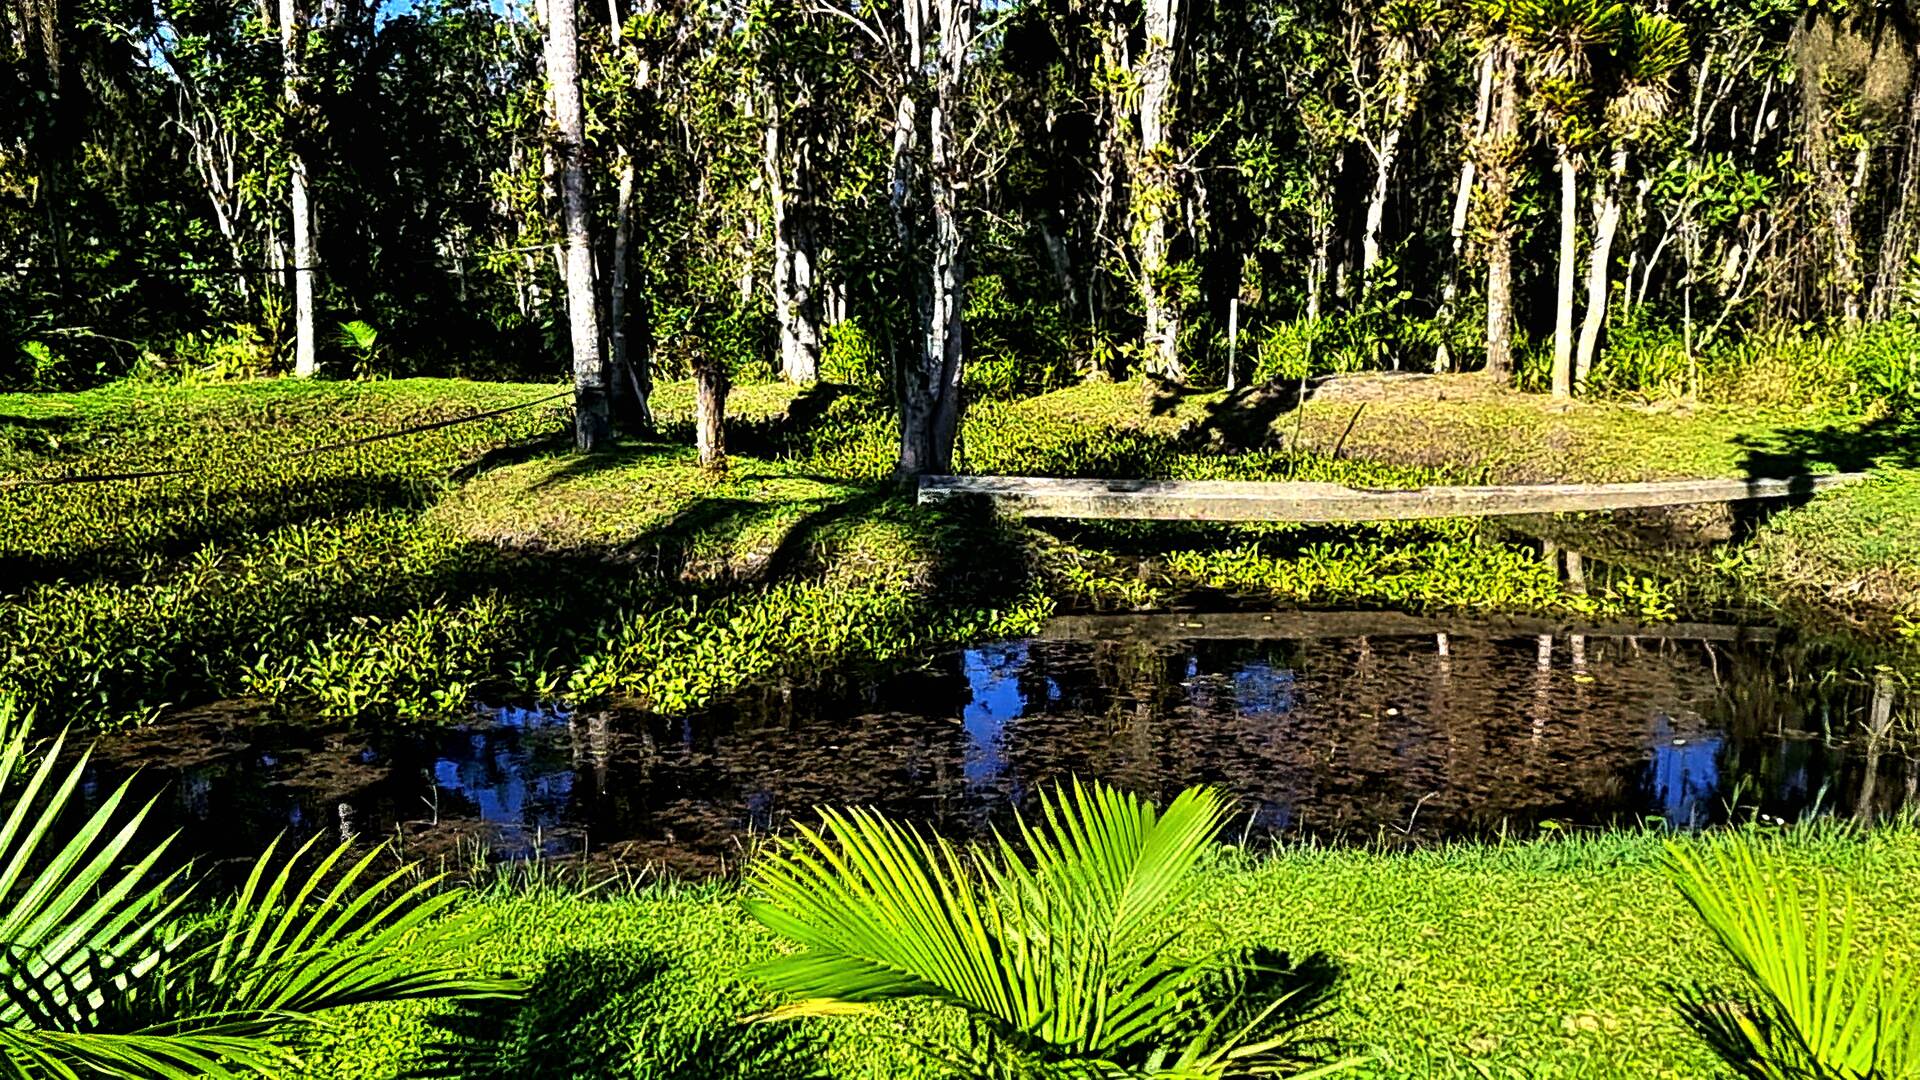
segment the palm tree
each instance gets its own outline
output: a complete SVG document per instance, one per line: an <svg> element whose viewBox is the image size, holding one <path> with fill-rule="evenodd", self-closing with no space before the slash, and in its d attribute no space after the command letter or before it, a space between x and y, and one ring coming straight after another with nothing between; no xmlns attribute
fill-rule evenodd
<svg viewBox="0 0 1920 1080"><path fill-rule="evenodd" d="M171 1078L282 1075L298 1066L297 1039L319 1014L338 1007L379 1001L509 996L519 991L517 982L471 976L453 961L474 936L470 922L446 914L459 897L405 866L384 875L373 872L381 847L349 862L344 846L312 860L312 840L282 860L270 845L237 898L189 932L180 929L191 886L189 870L156 873L170 843L142 844L138 838L152 803L127 811L129 786L119 786L64 839L55 838L63 820L73 817L89 754L62 765L65 734L42 746L31 739L31 714L0 698L0 926L0 1078Z"/></svg>
<svg viewBox="0 0 1920 1080"><path fill-rule="evenodd" d="M1570 397L1572 386L1575 263L1577 255L1578 170L1584 147L1596 137L1592 74L1594 53L1614 41L1625 9L1621 4L1604 0L1520 0L1515 6L1516 28L1528 59L1540 116L1554 149L1560 181L1560 231L1552 385L1553 396Z"/></svg>
<svg viewBox="0 0 1920 1080"><path fill-rule="evenodd" d="M1747 837L1713 841L1697 854L1671 844L1665 859L1666 872L1742 976L1743 989L1689 987L1680 993L1686 1018L1743 1080L1889 1080L1920 1076L1920 983L1893 944L1866 945L1855 939L1858 926L1851 896L1832 897L1824 884L1817 885L1810 902L1772 843Z"/></svg>
<svg viewBox="0 0 1920 1080"><path fill-rule="evenodd" d="M961 1010L975 1039L929 1051L974 1075L1185 1076L1271 1075L1300 1065L1296 1029L1305 1018L1303 992L1276 994L1262 1007L1251 990L1264 970L1239 951L1194 949L1169 928L1168 915L1195 894L1227 808L1211 788L1188 789L1161 813L1139 798L1078 782L1043 799L1043 825L1018 824L1024 853L1003 836L990 849L968 854L870 811L824 811L822 830L802 829L799 840L749 868L748 880L758 896L744 903L753 917L803 949L757 967L759 980L796 1000L766 1015L770 1019L866 1012L885 1001L930 998ZM1343 1061L1296 1074L1319 1077L1353 1063Z"/></svg>
<svg viewBox="0 0 1920 1080"><path fill-rule="evenodd" d="M1527 0L1478 0L1472 7L1474 30L1481 41L1486 82L1488 115L1484 130L1469 143L1469 161L1475 170L1479 191L1477 200L1468 192L1476 227L1483 235L1486 248L1486 373L1504 383L1512 374L1512 263L1515 171L1520 151L1520 66L1515 22L1516 12Z"/></svg>
<svg viewBox="0 0 1920 1080"><path fill-rule="evenodd" d="M1689 48L1684 27L1666 16L1638 11L1621 20L1616 38L1616 61L1610 66L1614 84L1605 108L1604 130L1612 148L1609 169L1593 197L1594 227L1589 264L1587 305L1581 328L1573 375L1575 388L1584 390L1608 310L1611 248L1620 223L1630 148L1645 138L1665 119L1671 100L1670 76L1686 62Z"/></svg>

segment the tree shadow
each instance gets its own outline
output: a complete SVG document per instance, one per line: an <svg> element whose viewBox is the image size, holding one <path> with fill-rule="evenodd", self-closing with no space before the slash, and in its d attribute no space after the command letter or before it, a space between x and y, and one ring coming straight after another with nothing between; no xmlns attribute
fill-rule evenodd
<svg viewBox="0 0 1920 1080"><path fill-rule="evenodd" d="M698 996L685 993L687 984L712 978L686 969L664 954L638 945L566 950L550 959L523 999L470 1008L438 1019L439 1035L417 1075L485 1080L545 1080L551 1078L670 1076L683 1080L758 1077L782 1080L822 1076L820 1037L807 1025L747 1023L742 1019L756 1008L751 989L742 983L703 988Z"/></svg>
<svg viewBox="0 0 1920 1080"><path fill-rule="evenodd" d="M1739 467L1750 478L1789 478L1816 472L1852 472L1880 468L1920 468L1920 420L1903 412L1891 412L1864 425L1835 424L1779 430L1762 435L1742 436L1735 443L1744 450Z"/></svg>
<svg viewBox="0 0 1920 1080"><path fill-rule="evenodd" d="M1276 438L1274 427L1281 417L1294 412L1311 393L1303 391L1299 382L1271 382L1231 392L1218 401L1207 405L1202 419L1182 434L1182 441L1188 448L1224 452L1251 450L1269 446Z"/></svg>
<svg viewBox="0 0 1920 1080"><path fill-rule="evenodd" d="M1841 423L1783 429L1758 435L1740 436L1735 442L1743 451L1738 468L1750 479L1790 480L1789 494L1784 497L1748 500L1731 504L1732 539L1738 542L1751 537L1757 528L1777 512L1806 505L1818 494L1810 478L1815 474L1866 472L1881 469L1909 469L1920 467L1920 419L1905 410L1894 410L1863 425Z"/></svg>
<svg viewBox="0 0 1920 1080"><path fill-rule="evenodd" d="M461 483L488 472L566 451L572 446L571 433L563 429L521 440L489 450L474 460L456 469L448 478L452 483Z"/></svg>
<svg viewBox="0 0 1920 1080"><path fill-rule="evenodd" d="M154 528L136 531L103 527L86 540L45 553L0 553L0 578L16 583L53 582L76 584L107 578L137 576L144 561L181 556L212 544L256 537L276 530L363 511L420 507L429 500L428 486L419 480L396 475L350 476L240 484L220 491L216 500L168 489L86 505L86 511L125 522L154 523ZM12 494L17 499L57 498L52 489L24 489Z"/></svg>

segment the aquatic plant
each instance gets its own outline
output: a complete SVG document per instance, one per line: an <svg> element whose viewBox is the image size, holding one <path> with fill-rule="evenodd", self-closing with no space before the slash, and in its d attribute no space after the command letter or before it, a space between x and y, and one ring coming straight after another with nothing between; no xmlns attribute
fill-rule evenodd
<svg viewBox="0 0 1920 1080"><path fill-rule="evenodd" d="M1254 1006L1248 997L1265 974L1245 951L1190 946L1169 922L1168 914L1193 898L1227 810L1212 788L1189 788L1161 812L1139 797L1077 782L1042 797L1042 822L1017 825L1018 846L1004 836L989 850L971 855L870 810L824 811L822 829L802 829L798 840L751 865L746 911L802 950L766 961L751 970L760 981L794 999L765 1016L768 1020L867 1012L881 1002L924 997L954 1007L967 1017L966 1037L928 1050L971 1075L1139 1076L1152 1074L1197 1077L1282 1073L1301 1064L1299 1028L1311 1002L1305 989L1280 990ZM1344 1062L1298 1072L1299 1076L1327 1075L1352 1063Z"/></svg>
<svg viewBox="0 0 1920 1080"><path fill-rule="evenodd" d="M1817 881L1809 897L1769 841L1745 834L1692 849L1669 843L1664 861L1668 874L1743 979L1738 989L1694 986L1681 990L1681 1007L1690 1023L1736 1073L1748 1080L1893 1080L1920 1076L1920 985L1912 968L1890 943L1869 940L1850 894L1832 895L1824 881Z"/></svg>
<svg viewBox="0 0 1920 1080"><path fill-rule="evenodd" d="M316 839L283 858L272 845L258 858L241 892L205 918L193 918L186 905L193 882L187 869L158 872L170 842L144 843L138 835L152 804L125 813L130 786L123 783L88 813L81 804L89 754L64 762L65 734L41 745L31 736L32 712L0 697L0 894L5 903L0 929L0 1075L27 1078L123 1077L160 1078L281 1074L299 1065L296 1040L320 1015L345 1006L384 1001L502 997L518 992L516 982L472 975L457 960L472 934L471 924L448 913L460 894L437 890L439 878L418 879L410 864L383 875L371 870L384 846L349 861L345 845L314 858ZM69 833L63 821L76 815L81 823Z"/></svg>

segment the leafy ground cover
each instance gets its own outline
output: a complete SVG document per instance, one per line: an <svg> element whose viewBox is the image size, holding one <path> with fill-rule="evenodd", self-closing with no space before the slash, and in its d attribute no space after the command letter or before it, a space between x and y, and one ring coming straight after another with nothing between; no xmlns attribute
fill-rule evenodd
<svg viewBox="0 0 1920 1080"><path fill-rule="evenodd" d="M1628 573L1596 581L1584 596L1569 593L1533 548L1468 521L1346 527L1066 524L1035 532L972 510L921 511L887 482L895 435L870 396L828 388L742 387L731 403L732 471L719 479L700 472L688 446L692 388L669 384L660 393L661 437L586 460L564 454L559 409L554 387L421 380L364 384L262 383L191 388L122 386L79 394L0 397L0 579L0 686L63 717L110 723L177 703L248 694L346 717L456 713L474 693L632 698L661 711L686 710L756 678L923 654L943 644L1026 629L1058 603L1152 603L1193 584L1305 603L1658 616L1672 608L1662 586ZM968 418L962 453L971 470L1059 475L1296 478L1397 487L1502 474L1485 459L1437 466L1325 402L1291 416L1217 394L1173 396L1142 384L1095 384L1023 401L980 403ZM1785 515L1754 545L1751 565L1814 590L1845 577L1870 595L1902 589L1920 558L1871 526L1914 511L1914 486L1894 481ZM1537 438L1591 449L1567 461L1624 460L1635 426L1608 405L1539 418L1560 435L1530 431L1508 414L1538 407L1519 399L1477 402L1485 430L1525 447ZM1665 420L1671 442L1701 447L1687 465L1666 454L1661 469L1734 468L1741 447L1802 437L1778 418L1734 424L1717 414ZM1309 446L1345 415L1346 442L1299 454L1274 443L1291 421ZM97 482L43 482L171 469L166 475ZM1452 417L1455 401L1387 405Z"/></svg>
<svg viewBox="0 0 1920 1080"><path fill-rule="evenodd" d="M1822 494L1806 505L1757 519L1733 568L1753 584L1877 620L1920 613L1920 420L1874 407L1863 413L1821 399L1802 406L1607 402L1558 403L1544 397L1499 391L1474 376L1412 378L1362 377L1307 403L1298 416L1281 416L1262 432L1311 449L1412 466L1440 464L1496 482L1604 482L1716 476L1775 477L1872 470L1878 475L1868 483ZM1232 405L1245 414L1260 411L1251 395Z"/></svg>
<svg viewBox="0 0 1920 1080"><path fill-rule="evenodd" d="M1298 850L1218 865L1197 899L1169 919L1197 941L1226 941L1281 950L1315 976L1333 978L1336 1008L1316 1030L1346 1050L1373 1056L1362 1076L1463 1078L1694 1078L1723 1075L1675 1010L1672 985L1729 974L1655 861L1664 839L1656 833L1629 833L1405 852ZM769 936L741 912L735 886L654 886L583 893L575 887L495 887L475 902L481 933L470 962L532 976L534 993L518 1008L446 1018L414 1005L363 1011L337 1029L309 1065L315 1077L383 1077L431 1067L466 1076L831 1076L857 1078L925 1075L903 1042L942 1020L930 1007L896 1007L885 1018L785 1026L739 1023L773 1002L739 973L776 948ZM1807 828L1788 832L1785 849L1802 879L1855 890L1872 933L1920 947L1920 833L1897 827L1866 834Z"/></svg>

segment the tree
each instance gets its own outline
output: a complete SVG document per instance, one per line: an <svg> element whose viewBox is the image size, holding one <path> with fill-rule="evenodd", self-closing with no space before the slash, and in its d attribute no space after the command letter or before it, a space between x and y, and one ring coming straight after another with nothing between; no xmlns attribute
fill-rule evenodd
<svg viewBox="0 0 1920 1080"><path fill-rule="evenodd" d="M911 152L915 137L912 89L932 43L934 103L927 120L928 153L927 186L932 223L920 310L922 341L918 359L903 372L900 451L896 471L901 477L950 472L959 427L965 348L965 247L961 227L959 193L967 182L953 125L963 102L968 59L977 25L979 0L905 0L906 64L895 124L894 169L891 197L904 253L914 252L914 227L910 220Z"/></svg>
<svg viewBox="0 0 1920 1080"><path fill-rule="evenodd" d="M808 12L781 4L760 4L755 7L758 42L756 52L762 67L760 90L765 129L764 169L772 237L771 289L778 332L781 375L790 382L805 383L817 380L823 333L818 277L819 259L813 190L815 145L813 85L817 76L807 68L802 38L810 29Z"/></svg>
<svg viewBox="0 0 1920 1080"><path fill-rule="evenodd" d="M1479 7L1491 104L1488 124L1482 136L1471 144L1470 154L1480 175L1477 221L1486 253L1486 372L1503 383L1513 372L1513 258L1516 170L1520 156L1520 104L1522 75L1510 6L1494 0Z"/></svg>
<svg viewBox="0 0 1920 1080"><path fill-rule="evenodd" d="M1139 152L1134 171L1133 215L1140 260L1139 279L1145 325L1143 343L1147 370L1177 382L1185 378L1179 350L1182 289L1171 255L1171 224L1179 209L1178 164L1172 130L1176 120L1175 67L1181 44L1185 13L1183 0L1143 0L1144 46L1134 76L1138 98Z"/></svg>
<svg viewBox="0 0 1920 1080"><path fill-rule="evenodd" d="M547 64L553 127L551 148L557 171L565 245L563 257L575 397L575 446L586 453L601 448L610 438L610 410L598 315L585 161L585 124L580 88L577 15L574 0L547 0Z"/></svg>
<svg viewBox="0 0 1920 1080"><path fill-rule="evenodd" d="M1574 309L1578 227L1578 189L1585 145L1595 136L1592 108L1593 52L1613 42L1624 8L1607 0L1520 0L1517 24L1531 68L1531 79L1540 119L1554 151L1559 187L1559 241L1551 389L1554 397L1570 397L1573 386Z"/></svg>
<svg viewBox="0 0 1920 1080"><path fill-rule="evenodd" d="M305 128L302 98L302 59L308 35L303 15L295 0L279 0L280 35L283 58L283 90L286 115L284 134L287 143L291 229L291 274L294 298L295 351L295 375L309 378L317 373L314 282L319 257L314 240L314 217L309 195L307 156L302 146Z"/></svg>
<svg viewBox="0 0 1920 1080"><path fill-rule="evenodd" d="M1670 103L1670 77L1686 61L1688 49L1684 27L1666 17L1637 11L1622 17L1610 73L1613 83L1605 109L1604 135L1610 146L1609 170L1598 181L1592 199L1593 224L1586 305L1573 372L1574 387L1584 391L1610 304L1612 248L1621 222L1630 150L1663 120Z"/></svg>
<svg viewBox="0 0 1920 1080"><path fill-rule="evenodd" d="M1367 31L1373 45L1371 78L1362 69L1368 52L1356 46L1350 53L1351 78L1359 104L1359 136L1374 162L1374 174L1362 234L1362 281L1370 281L1381 256L1381 233L1394 170L1403 135L1428 75L1427 37L1444 33L1444 9L1420 0L1395 0L1379 10Z"/></svg>

